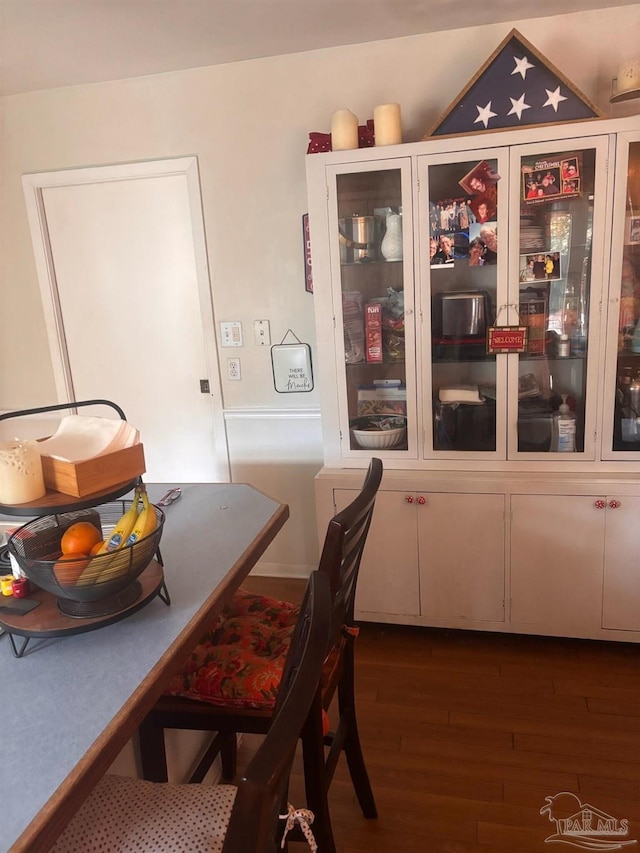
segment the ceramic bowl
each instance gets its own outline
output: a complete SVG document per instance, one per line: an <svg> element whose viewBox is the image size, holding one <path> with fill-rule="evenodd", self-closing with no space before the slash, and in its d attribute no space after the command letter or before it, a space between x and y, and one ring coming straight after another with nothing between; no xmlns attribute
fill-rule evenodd
<svg viewBox="0 0 640 853"><path fill-rule="evenodd" d="M405 417L392 415L373 415L357 419L351 422L351 430L356 441L359 446L366 449L389 449L397 447L405 441L407 429Z"/></svg>

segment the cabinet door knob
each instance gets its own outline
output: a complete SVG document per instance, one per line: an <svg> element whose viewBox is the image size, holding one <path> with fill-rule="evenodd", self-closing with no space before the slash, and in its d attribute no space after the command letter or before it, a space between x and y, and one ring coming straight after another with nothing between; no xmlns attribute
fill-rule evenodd
<svg viewBox="0 0 640 853"><path fill-rule="evenodd" d="M609 503L609 507L612 509L616 509L620 507L621 505L619 501L615 500L611 500Z"/></svg>
<svg viewBox="0 0 640 853"><path fill-rule="evenodd" d="M599 499L595 501L595 508L600 509L604 509L606 506L606 502L603 500Z"/></svg>
<svg viewBox="0 0 640 853"><path fill-rule="evenodd" d="M426 498L422 495L420 495L417 501L419 505L425 505L426 503Z"/></svg>
<svg viewBox="0 0 640 853"><path fill-rule="evenodd" d="M414 502L414 496L412 495L406 495L405 498L405 502L411 504Z"/></svg>

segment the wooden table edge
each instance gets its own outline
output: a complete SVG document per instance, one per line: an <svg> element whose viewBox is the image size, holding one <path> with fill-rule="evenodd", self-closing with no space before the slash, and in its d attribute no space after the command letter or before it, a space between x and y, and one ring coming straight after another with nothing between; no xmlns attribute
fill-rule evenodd
<svg viewBox="0 0 640 853"><path fill-rule="evenodd" d="M179 636L163 654L123 707L89 749L63 783L44 805L9 849L8 853L47 853L73 816L124 747L182 663L204 629L239 587L289 517L289 505L281 503L273 516L231 568L225 578L207 598Z"/></svg>

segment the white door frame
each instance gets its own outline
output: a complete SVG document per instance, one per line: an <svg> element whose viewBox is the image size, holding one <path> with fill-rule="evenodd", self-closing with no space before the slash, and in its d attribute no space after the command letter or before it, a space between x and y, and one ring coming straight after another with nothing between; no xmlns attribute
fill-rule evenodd
<svg viewBox="0 0 640 853"><path fill-rule="evenodd" d="M222 392L216 342L215 327L200 190L198 163L196 156L90 167L23 175L22 179L48 338L58 403L75 400L68 357L42 192L44 188L75 186L87 184L182 175L186 180L191 218L204 349L208 369L214 448L222 479L228 482L230 478L230 468L222 401Z"/></svg>

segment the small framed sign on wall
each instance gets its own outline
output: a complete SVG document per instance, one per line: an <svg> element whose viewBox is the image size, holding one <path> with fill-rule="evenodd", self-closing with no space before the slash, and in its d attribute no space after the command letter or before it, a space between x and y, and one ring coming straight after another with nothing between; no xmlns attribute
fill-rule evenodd
<svg viewBox="0 0 640 853"><path fill-rule="evenodd" d="M284 343L290 333L295 339L295 335L289 330L280 344L273 345L271 349L272 370L275 390L279 393L305 393L313 390L314 385L311 356L311 349L309 344L302 343L296 338L296 343Z"/></svg>

